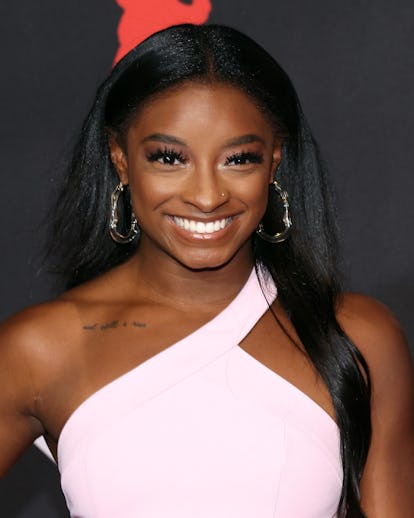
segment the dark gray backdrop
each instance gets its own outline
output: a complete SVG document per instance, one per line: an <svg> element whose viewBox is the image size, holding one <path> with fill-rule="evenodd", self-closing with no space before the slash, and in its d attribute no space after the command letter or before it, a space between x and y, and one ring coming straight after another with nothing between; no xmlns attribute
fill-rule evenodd
<svg viewBox="0 0 414 518"><path fill-rule="evenodd" d="M413 305L414 289L413 198L414 78L414 3L410 0L344 0L340 1L324 0L212 0L213 9L209 21L232 25L254 37L280 61L295 83L336 185L348 276L348 287L380 298L395 311L412 343L414 338ZM117 47L116 28L121 12L114 0L76 0L56 2L51 0L21 0L17 2L1 2L0 13L2 46L1 115L1 189L2 211L1 224L0 320L26 306L45 299L53 293L51 280L42 269L38 259L47 204L60 173L60 158L90 102L97 85L110 68ZM33 447L0 484L0 515L5 518L67 517L60 492L56 468Z"/></svg>

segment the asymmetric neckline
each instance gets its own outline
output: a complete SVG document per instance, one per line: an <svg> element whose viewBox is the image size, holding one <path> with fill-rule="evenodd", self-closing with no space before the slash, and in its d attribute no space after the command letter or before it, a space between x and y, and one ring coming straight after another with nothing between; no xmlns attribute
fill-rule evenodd
<svg viewBox="0 0 414 518"><path fill-rule="evenodd" d="M103 385L84 399L69 416L62 427L57 444L58 459L61 444L78 415L88 411L88 406L96 399L100 398L116 384L122 383L135 375L138 371L146 368L155 362L179 348L184 349L192 342L197 342L200 337L210 336L210 330L214 329L215 335L219 329L220 342L226 343L228 339L233 338L233 343L259 367L270 373L288 388L302 397L333 424L337 427L337 423L324 408L296 386L258 360L238 345L251 329L251 322L258 313L264 313L263 303L255 307L251 306L252 295L260 292L265 306L270 307L277 295L277 289L268 273L259 273L263 280L266 274L265 282L260 283L255 268L253 268L247 280L238 293L228 305L214 317L196 330L125 372ZM214 356L219 352L226 352L228 348L216 347L212 344L210 353ZM236 317L240 327L229 325L229 315ZM187 354L192 353L188 349Z"/></svg>

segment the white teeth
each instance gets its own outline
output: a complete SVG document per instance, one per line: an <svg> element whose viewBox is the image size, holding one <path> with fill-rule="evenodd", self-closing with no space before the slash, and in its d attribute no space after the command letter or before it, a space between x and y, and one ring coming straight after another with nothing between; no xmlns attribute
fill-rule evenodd
<svg viewBox="0 0 414 518"><path fill-rule="evenodd" d="M206 227L205 223L201 222L197 222L196 227L196 232L200 234L207 232L206 231Z"/></svg>
<svg viewBox="0 0 414 518"><path fill-rule="evenodd" d="M210 234L218 231L225 228L232 220L232 218L225 218L218 220L205 223L200 221L190 220L184 218L173 216L173 220L176 225L185 230L199 234Z"/></svg>
<svg viewBox="0 0 414 518"><path fill-rule="evenodd" d="M214 222L208 222L207 224L206 222L205 228L207 233L211 233L214 232Z"/></svg>

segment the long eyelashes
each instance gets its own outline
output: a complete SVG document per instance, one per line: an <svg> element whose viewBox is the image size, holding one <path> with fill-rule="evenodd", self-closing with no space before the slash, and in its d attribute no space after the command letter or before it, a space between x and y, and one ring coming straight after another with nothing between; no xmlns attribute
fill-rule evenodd
<svg viewBox="0 0 414 518"><path fill-rule="evenodd" d="M181 152L178 152L173 149L167 148L162 149L161 148L153 152L148 154L147 158L149 162L158 162L164 165L168 165L173 166L171 165L185 164L186 160Z"/></svg>
<svg viewBox="0 0 414 518"><path fill-rule="evenodd" d="M163 165L170 166L175 166L187 163L187 159L182 153L171 148L163 147L147 154L147 160L150 162L157 162ZM232 154L225 159L224 166L241 166L253 164L259 164L263 163L263 154L251 151L240 151Z"/></svg>
<svg viewBox="0 0 414 518"><path fill-rule="evenodd" d="M251 164L258 164L263 163L263 156L261 153L253 152L237 152L226 158L225 163L226 166L236 165L237 166L241 166Z"/></svg>

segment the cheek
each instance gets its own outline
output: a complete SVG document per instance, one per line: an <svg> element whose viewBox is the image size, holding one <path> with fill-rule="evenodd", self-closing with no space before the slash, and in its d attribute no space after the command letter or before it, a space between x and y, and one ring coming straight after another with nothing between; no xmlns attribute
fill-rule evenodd
<svg viewBox="0 0 414 518"><path fill-rule="evenodd" d="M140 206L154 209L161 203L167 200L173 193L171 183L162 178L153 175L147 174L145 170L140 170L139 172L135 171L129 178L129 183L132 202L138 211Z"/></svg>
<svg viewBox="0 0 414 518"><path fill-rule="evenodd" d="M269 184L266 177L262 177L259 181L257 180L253 182L247 182L243 187L242 191L239 192L239 196L254 212L258 212L263 213L266 207L268 198Z"/></svg>

